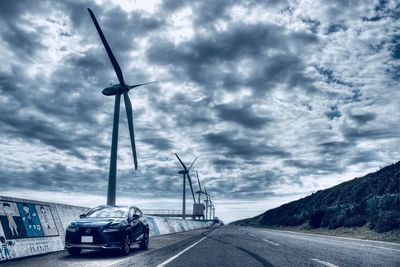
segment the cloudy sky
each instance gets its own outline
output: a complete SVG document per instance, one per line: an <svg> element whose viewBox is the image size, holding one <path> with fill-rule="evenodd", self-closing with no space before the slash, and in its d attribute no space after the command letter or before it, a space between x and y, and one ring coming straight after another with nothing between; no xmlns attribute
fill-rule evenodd
<svg viewBox="0 0 400 267"><path fill-rule="evenodd" d="M177 174L180 169L174 151L188 164L198 155L193 170L198 171L202 183L213 196L218 216L227 221L256 215L270 208L378 169L399 160L400 134L400 42L399 3L395 1L316 1L312 0L264 1L183 1L177 0L155 1L71 1L0 1L0 7L0 181L1 195L13 196L66 203L93 206L105 203L107 185L114 99L101 94L101 89L118 82L86 8L92 8L123 70L126 82L130 84L155 81L160 83L135 89L130 92L133 108L139 168L135 173L130 147L125 108L121 104L117 189L117 203L133 202L144 208L181 208L182 177Z"/></svg>

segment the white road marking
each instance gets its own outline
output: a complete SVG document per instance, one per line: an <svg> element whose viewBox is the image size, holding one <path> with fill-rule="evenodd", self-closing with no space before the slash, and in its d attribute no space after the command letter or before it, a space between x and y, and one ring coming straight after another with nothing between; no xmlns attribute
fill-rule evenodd
<svg viewBox="0 0 400 267"><path fill-rule="evenodd" d="M262 240L276 246L279 246L279 244L268 240L266 239L264 239Z"/></svg>
<svg viewBox="0 0 400 267"><path fill-rule="evenodd" d="M162 267L166 265L172 261L177 258L190 249L198 244L202 241L208 237L206 236L204 237L195 243L188 247L172 257L158 265L156 266L158 267Z"/></svg>
<svg viewBox="0 0 400 267"><path fill-rule="evenodd" d="M339 239L351 240L363 242L370 242L384 244L398 246L400 246L400 244L398 243L383 241L374 240L362 239L346 237L336 236L330 235L326 235L311 233L298 232L285 230L266 229L264 230L278 231L276 232L291 233L301 235L307 235L323 237ZM351 243L354 244L359 244L357 243Z"/></svg>
<svg viewBox="0 0 400 267"><path fill-rule="evenodd" d="M351 240L365 242L363 243L371 242L383 244L394 245L400 245L400 244L396 243L387 242L383 241L367 240L352 238L334 236L324 235L309 233L296 232L292 231L278 230L272 230L275 231L287 233L291 233L306 236L315 236L329 238L337 239L336 241L343 243L355 245L359 245L359 246L375 248L393 251L397 251L400 252L400 249L394 248L384 247L366 244L364 244L352 242L342 241L345 240Z"/></svg>
<svg viewBox="0 0 400 267"><path fill-rule="evenodd" d="M383 249L386 250L396 251L400 252L400 249L389 248L387 247L383 247L371 245L361 244L350 242L341 241L343 242L341 243L354 244L361 246L368 247Z"/></svg>
<svg viewBox="0 0 400 267"><path fill-rule="evenodd" d="M324 261L314 258L311 259L311 260L319 263L325 266L332 267L340 267L336 265L328 262Z"/></svg>
<svg viewBox="0 0 400 267"><path fill-rule="evenodd" d="M109 263L111 264L105 265L104 265L105 267L118 266L123 262L128 262L132 259L129 257L116 261ZM163 249L165 247L169 246L175 243L168 243L170 244L165 244L165 245L155 249L151 249L141 252L141 255L145 255L150 252L153 251L155 251ZM164 240L165 239L170 239L172 238L168 238L167 235L170 235L182 233L183 232L178 232L176 233L167 234L163 235L159 235L158 237L162 236ZM218 230L219 229L215 229L208 235L210 235L214 232ZM197 230L202 230L200 229L194 229ZM184 238L183 240L185 240ZM182 241L181 239L180 241Z"/></svg>

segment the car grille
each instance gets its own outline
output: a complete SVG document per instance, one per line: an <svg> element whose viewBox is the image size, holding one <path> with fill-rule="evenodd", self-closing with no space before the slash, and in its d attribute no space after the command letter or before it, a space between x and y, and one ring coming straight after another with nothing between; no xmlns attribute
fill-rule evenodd
<svg viewBox="0 0 400 267"><path fill-rule="evenodd" d="M105 239L102 236L99 231L99 228L85 227L79 227L78 232L75 233L71 241L73 241L71 243L77 244L81 244L81 236L93 236L93 244L103 244L105 243ZM90 233L87 233L87 230L90 229Z"/></svg>

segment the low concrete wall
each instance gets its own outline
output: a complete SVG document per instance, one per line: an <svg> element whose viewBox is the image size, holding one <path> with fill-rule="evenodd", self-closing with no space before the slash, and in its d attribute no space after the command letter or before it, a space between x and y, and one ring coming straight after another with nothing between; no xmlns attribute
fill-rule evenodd
<svg viewBox="0 0 400 267"><path fill-rule="evenodd" d="M79 218L79 215L87 212L90 208L52 203L0 196L0 262L6 260L63 250L64 248L65 230L69 223ZM203 228L210 226L210 222L186 220L153 216L145 216L146 221L150 224L150 236L160 235Z"/></svg>
<svg viewBox="0 0 400 267"><path fill-rule="evenodd" d="M174 218L161 217L153 216L144 216L149 225L150 229L150 236L154 236L185 231L203 228L205 228L211 225L211 222L196 221L190 220L186 220Z"/></svg>

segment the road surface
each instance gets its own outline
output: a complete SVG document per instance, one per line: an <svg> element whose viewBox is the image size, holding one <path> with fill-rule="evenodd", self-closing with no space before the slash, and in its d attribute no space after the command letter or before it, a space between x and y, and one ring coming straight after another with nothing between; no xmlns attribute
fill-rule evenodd
<svg viewBox="0 0 400 267"><path fill-rule="evenodd" d="M260 228L233 226L225 226L218 228L197 230L155 237L151 238L149 250L142 251L135 247L128 256L122 257L110 252L84 252L78 257L70 257L66 251L52 253L42 256L38 256L0 264L2 266L161 266L191 266L322 266L332 267L339 266L395 266L400 267L400 244L384 242L332 237L309 234L270 230Z"/></svg>

